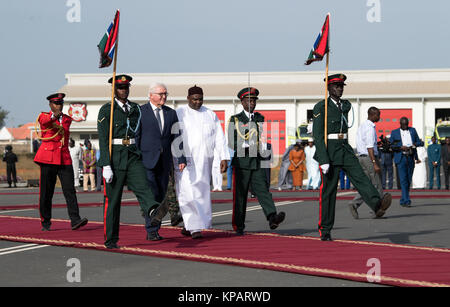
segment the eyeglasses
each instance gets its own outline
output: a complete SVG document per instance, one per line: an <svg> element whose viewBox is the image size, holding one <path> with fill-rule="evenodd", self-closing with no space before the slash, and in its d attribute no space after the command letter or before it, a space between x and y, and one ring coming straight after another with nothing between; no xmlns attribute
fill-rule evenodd
<svg viewBox="0 0 450 307"><path fill-rule="evenodd" d="M158 95L162 98L164 95L166 97L170 94L167 92L163 92L165 93L151 93L154 95Z"/></svg>

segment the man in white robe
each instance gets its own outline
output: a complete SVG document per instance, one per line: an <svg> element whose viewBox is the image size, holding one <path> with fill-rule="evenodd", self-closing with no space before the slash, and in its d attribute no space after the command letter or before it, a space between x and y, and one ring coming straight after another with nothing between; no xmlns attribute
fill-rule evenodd
<svg viewBox="0 0 450 307"><path fill-rule="evenodd" d="M183 150L188 164L182 173L175 168L175 178L177 197L184 223L184 227L182 231L182 235L191 235L194 240L202 237L201 231L212 227L212 222L210 184L214 152L216 149L220 162L220 169L221 173L226 172L228 161L230 158L226 140L219 120L216 114L211 110L203 106L203 92L201 88L195 86L189 89L188 98L188 106L181 107L176 110L180 125L183 144Z"/></svg>
<svg viewBox="0 0 450 307"><path fill-rule="evenodd" d="M315 154L316 148L314 145L314 141L311 137L309 140L308 138L308 145L305 149L306 161L306 165L308 176L308 180L307 189L318 189L321 181L319 166L318 162L313 158L314 154Z"/></svg>
<svg viewBox="0 0 450 307"><path fill-rule="evenodd" d="M413 173L412 182L412 188L415 189L425 189L427 184L427 174L426 165L425 161L427 157L427 150L423 146L421 147L417 147L417 151L418 159L416 162L415 168Z"/></svg>
<svg viewBox="0 0 450 307"><path fill-rule="evenodd" d="M82 158L82 151L80 146L76 146L74 140L70 139L69 143L69 147L70 155L72 160L72 164L74 172L74 184L75 188L80 186L79 173L79 162ZM86 177L84 177L84 180L86 180Z"/></svg>
<svg viewBox="0 0 450 307"><path fill-rule="evenodd" d="M221 161L218 150L214 150L214 156L212 168L212 179L213 191L222 191L223 179L223 178L220 167L220 163Z"/></svg>

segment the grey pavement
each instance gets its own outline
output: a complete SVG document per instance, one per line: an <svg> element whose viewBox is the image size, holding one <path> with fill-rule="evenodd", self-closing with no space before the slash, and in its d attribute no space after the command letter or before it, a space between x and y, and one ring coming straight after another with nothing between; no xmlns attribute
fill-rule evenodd
<svg viewBox="0 0 450 307"><path fill-rule="evenodd" d="M376 284L356 282L332 278L328 278L226 265L143 256L129 255L101 251L49 246L43 246L4 241L0 241L0 286L38 286L87 287L91 286L204 287L362 287L381 286ZM398 199L394 199L391 207L382 219L371 219L368 206L362 205L359 210L360 219L354 221L347 207L348 200L338 200L337 205L335 226L332 234L334 239L343 239L450 248L450 193L446 191L423 191L417 190L412 193L418 195L444 195L438 198L413 199L413 208L400 208ZM246 223L246 231L266 232L317 237L318 201L300 201L277 201L278 210L287 212L286 220L275 231L271 231L265 218L257 202L249 202ZM1 189L0 207L6 205L37 204L39 196L36 189ZM213 228L231 230L231 215L222 212L232 209L231 201L224 203L213 204ZM121 221L125 223L144 223L137 206L123 206L121 212ZM66 262L73 258L79 259L81 268L81 281L72 283L67 280L67 274L71 268ZM80 207L80 213L93 221L102 221L102 207ZM274 198L287 197L318 197L318 191L288 192L273 191ZM77 194L79 203L101 203L103 199L102 193L81 193ZM24 209L22 210L0 210L0 214L5 215L39 217L37 209ZM67 219L67 210L63 208L53 208L53 217ZM231 192L212 193L212 199L231 199ZM64 203L63 196L58 189L53 203ZM132 193L126 192L123 196L124 201L136 201ZM338 196L354 196L356 191L338 191ZM399 191L393 191L392 195L399 195ZM17 195L21 192L28 193L23 195Z"/></svg>

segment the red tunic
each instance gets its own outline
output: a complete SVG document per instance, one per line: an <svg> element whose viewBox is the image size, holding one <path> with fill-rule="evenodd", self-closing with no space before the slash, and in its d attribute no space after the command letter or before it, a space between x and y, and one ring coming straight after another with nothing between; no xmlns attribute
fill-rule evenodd
<svg viewBox="0 0 450 307"><path fill-rule="evenodd" d="M40 128L42 132L42 142L34 159L34 162L38 163L58 165L71 165L72 163L70 153L68 148L70 131L69 131L72 120L72 118L64 114L62 116L62 124L57 119L51 119L52 112L44 112L40 114L38 121L40 124ZM57 134L61 125L62 125L63 129L55 138L46 140Z"/></svg>

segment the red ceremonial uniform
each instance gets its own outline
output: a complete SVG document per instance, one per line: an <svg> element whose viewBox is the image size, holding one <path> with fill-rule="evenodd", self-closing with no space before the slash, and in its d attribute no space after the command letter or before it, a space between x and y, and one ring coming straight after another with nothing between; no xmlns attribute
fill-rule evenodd
<svg viewBox="0 0 450 307"><path fill-rule="evenodd" d="M40 124L40 128L42 132L42 143L38 150L35 157L34 162L39 163L58 165L73 165L68 147L70 134L69 130L72 120L68 115L62 114L62 123L57 118L52 119L52 112L44 112L40 114L38 121ZM52 138L56 133L56 137ZM61 125L63 129L61 131Z"/></svg>
<svg viewBox="0 0 450 307"><path fill-rule="evenodd" d="M61 120L52 117L52 112L44 112L39 115L38 119L40 126L42 143L35 157L34 162L40 165L40 181L39 210L41 218L42 231L50 231L51 222L52 200L55 188L57 178L59 178L67 205L68 213L71 223L72 230L76 230L88 222L87 218L81 218L79 214L79 210L74 183L74 171L72 165L72 161L68 147L70 134L69 129L73 119L67 115L61 114ZM55 94L47 98L52 103L63 103L62 98L65 96L61 94Z"/></svg>

